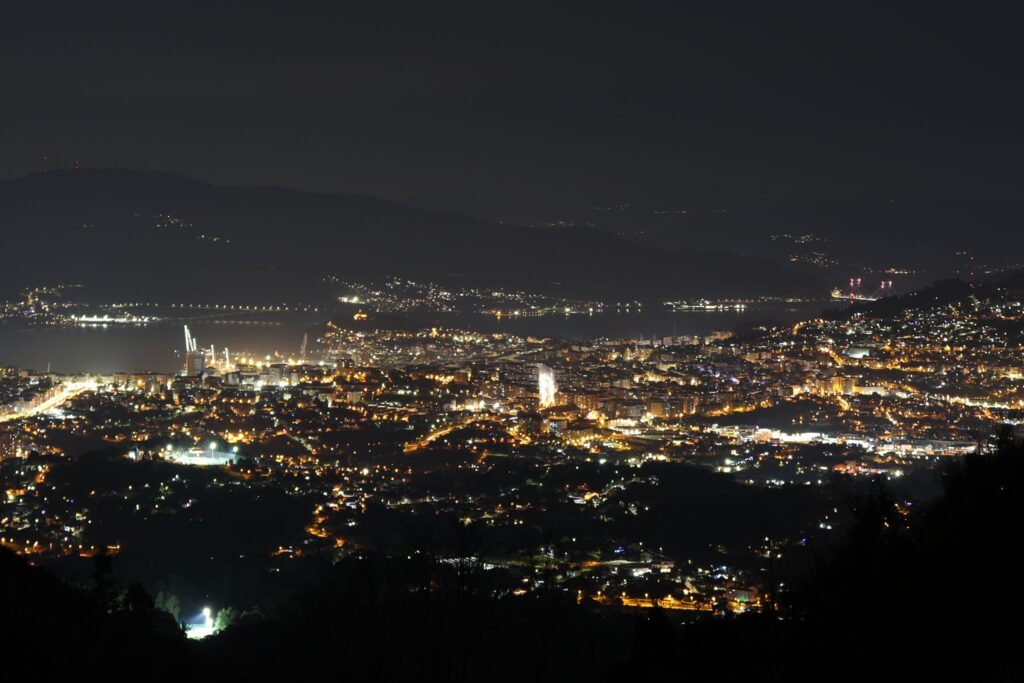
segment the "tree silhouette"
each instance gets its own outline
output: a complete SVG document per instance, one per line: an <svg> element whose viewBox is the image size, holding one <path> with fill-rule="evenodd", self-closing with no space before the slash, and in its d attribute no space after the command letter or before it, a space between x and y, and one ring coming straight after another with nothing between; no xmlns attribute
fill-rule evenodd
<svg viewBox="0 0 1024 683"><path fill-rule="evenodd" d="M118 606L120 587L113 573L113 559L105 547L101 547L94 559L94 566L92 574L92 589L98 603L104 611L109 613L114 611Z"/></svg>

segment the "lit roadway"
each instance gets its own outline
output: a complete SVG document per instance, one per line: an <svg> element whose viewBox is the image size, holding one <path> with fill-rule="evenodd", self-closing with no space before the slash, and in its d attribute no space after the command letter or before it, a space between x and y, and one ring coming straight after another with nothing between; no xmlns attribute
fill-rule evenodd
<svg viewBox="0 0 1024 683"><path fill-rule="evenodd" d="M521 444L531 443L529 439L511 430L507 429L498 417L486 415L472 415L453 423L436 429L415 441L405 444L404 453L410 453L424 448L434 441L457 430L479 422L493 422L506 429L510 436Z"/></svg>
<svg viewBox="0 0 1024 683"><path fill-rule="evenodd" d="M87 390L93 390L97 388L96 382L74 382L62 386L60 391L56 395L37 405L25 411L11 414L0 415L0 422L4 422L17 420L29 417L49 411L59 406L71 398Z"/></svg>
<svg viewBox="0 0 1024 683"><path fill-rule="evenodd" d="M424 448L435 440L444 436L456 430L470 425L480 420L481 416L471 416L454 423L437 429L433 431L416 441L408 443L404 446L404 452L409 453Z"/></svg>

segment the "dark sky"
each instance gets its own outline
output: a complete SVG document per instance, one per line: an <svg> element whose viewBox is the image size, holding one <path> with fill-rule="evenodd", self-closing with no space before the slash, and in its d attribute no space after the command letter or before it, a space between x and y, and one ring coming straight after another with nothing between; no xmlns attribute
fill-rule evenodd
<svg viewBox="0 0 1024 683"><path fill-rule="evenodd" d="M351 9L348 4L220 2L110 4L78 2L0 9L0 50L3 91L0 110L0 177L13 177L43 168L72 165L171 170L218 183L277 184L311 190L352 191L485 216L521 219L568 214L580 207L626 201L672 206L691 201L738 202L767 198L787 200L866 194L1013 196L1019 193L1024 147L1019 18L964 2L949 10L936 3L749 3L559 3L482 2L457 8L431 3L365 3L373 8Z"/></svg>

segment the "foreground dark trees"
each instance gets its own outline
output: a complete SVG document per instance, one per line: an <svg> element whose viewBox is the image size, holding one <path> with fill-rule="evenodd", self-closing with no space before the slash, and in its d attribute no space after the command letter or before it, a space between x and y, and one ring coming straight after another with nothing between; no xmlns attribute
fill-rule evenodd
<svg viewBox="0 0 1024 683"><path fill-rule="evenodd" d="M844 546L816 560L782 606L781 620L760 616L742 620L707 623L685 629L677 641L690 657L690 680L885 680L957 680L998 681L1021 680L1021 668L1014 655L1019 631L1013 624L1020 617L1015 588L1020 571L1018 541L1024 513L1024 448L1007 433L1000 436L990 452L972 455L950 466L943 475L943 495L920 510L900 504L882 486L853 504L855 523Z"/></svg>
<svg viewBox="0 0 1024 683"><path fill-rule="evenodd" d="M0 664L9 680L37 680L68 679L94 673L113 680L144 678L161 681L177 679L189 671L189 654L183 632L171 616L154 608L153 602L140 585L135 584L123 589L116 585L110 573L109 557L98 558L93 584L88 590L70 587L5 549L0 549Z"/></svg>
<svg viewBox="0 0 1024 683"><path fill-rule="evenodd" d="M269 616L245 620L201 644L188 644L172 620L139 587L117 588L102 557L89 591L69 587L6 551L0 552L0 643L5 671L46 678L94 671L118 680L129 676L165 679L204 675L256 678L301 677L428 681L516 680L630 680L640 678L700 681L903 680L1018 680L1020 673L1015 660L1019 531L1024 521L1024 448L1005 434L990 452L967 457L945 471L943 496L919 510L895 500L882 486L853 505L856 522L842 548L817 558L799 583L780 595L777 613L683 625L657 610L636 616L580 603L537 569L546 588L528 597L494 596L488 573L474 562L450 562L443 557L472 556L472 540L452 534L453 547L439 553L411 545L405 558L371 556L316 568L290 601L269 610Z"/></svg>

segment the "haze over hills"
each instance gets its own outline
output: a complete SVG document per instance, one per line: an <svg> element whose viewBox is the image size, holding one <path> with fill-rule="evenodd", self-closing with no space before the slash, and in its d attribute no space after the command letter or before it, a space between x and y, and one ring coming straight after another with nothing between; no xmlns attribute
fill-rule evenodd
<svg viewBox="0 0 1024 683"><path fill-rule="evenodd" d="M966 259L973 254L976 266L1005 267L1021 263L1018 253L1007 249L1005 235L1017 231L1024 215L1024 200L1014 197L980 197L958 196L930 197L872 195L803 200L785 199L738 202L684 202L674 206L652 206L640 203L595 207L574 219L649 246L664 248L685 247L700 249L728 248L731 252L771 257L783 262L802 255L820 254L816 273L834 267L836 284L855 274L858 268L927 271L916 286L966 271Z"/></svg>
<svg viewBox="0 0 1024 683"><path fill-rule="evenodd" d="M823 295L827 285L811 275L792 270L766 259L718 251L645 246L605 232L578 228L542 229L498 224L454 213L426 210L354 194L313 194L275 187L220 187L168 173L87 169L51 171L0 182L0 232L5 263L0 289L7 296L29 286L69 283L85 285L85 299L178 301L202 295L207 300L243 301L255 299L314 301L327 295L324 276L354 279L393 275L450 282L464 286L508 286L585 297L626 298L802 294Z"/></svg>

